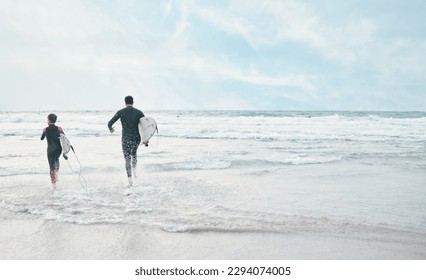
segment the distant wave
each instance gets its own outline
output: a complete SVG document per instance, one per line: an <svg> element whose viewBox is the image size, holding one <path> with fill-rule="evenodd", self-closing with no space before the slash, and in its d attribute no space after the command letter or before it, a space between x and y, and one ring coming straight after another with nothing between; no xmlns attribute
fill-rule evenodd
<svg viewBox="0 0 426 280"><path fill-rule="evenodd" d="M342 160L344 158L341 156L327 156L323 157L304 157L284 158L281 160L263 160L259 159L255 160L235 160L230 164L234 167L239 166L261 166L268 165L272 166L281 165L298 165L317 164L321 164L334 162Z"/></svg>
<svg viewBox="0 0 426 280"><path fill-rule="evenodd" d="M149 164L144 167L150 171L165 171L188 170L214 170L227 169L237 167L246 167L250 166L255 167L269 166L286 165L296 165L319 164L331 163L333 162L340 161L344 158L342 156L302 157L295 156L297 157L291 157L279 159L252 159L230 160L219 160L211 159L187 161Z"/></svg>
<svg viewBox="0 0 426 280"><path fill-rule="evenodd" d="M145 168L151 171L162 171L185 170L206 170L227 169L231 167L231 162L222 160L220 161L192 161L176 162L153 164L147 165Z"/></svg>
<svg viewBox="0 0 426 280"><path fill-rule="evenodd" d="M44 174L48 174L48 169L42 170L40 169L36 170L32 169L28 169L12 170L4 168L0 168L0 177L18 176L21 175L33 175Z"/></svg>
<svg viewBox="0 0 426 280"><path fill-rule="evenodd" d="M174 137L192 139L244 139L266 142L281 141L329 141L362 141L385 140L396 135L403 137L422 137L420 126L426 125L426 112L382 112L306 111L154 111L149 113L156 118L159 126L160 137ZM59 125L63 127L67 135L82 137L102 137L110 134L106 126L107 121L111 118L112 111L66 111L57 113L61 116ZM12 137L16 136L33 137L40 137L41 130L46 126L44 112L2 112L0 137ZM402 134L399 132L407 127L413 134ZM120 134L121 124L117 122L117 131L116 136Z"/></svg>

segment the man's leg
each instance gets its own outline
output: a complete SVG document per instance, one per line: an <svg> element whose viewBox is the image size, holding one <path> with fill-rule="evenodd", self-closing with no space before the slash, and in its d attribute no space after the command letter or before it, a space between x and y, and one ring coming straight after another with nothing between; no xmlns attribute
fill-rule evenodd
<svg viewBox="0 0 426 280"><path fill-rule="evenodd" d="M137 176L136 172L137 162L137 150L139 146L140 142L140 139L138 142L137 140L133 143L132 144L131 156L132 158L132 165L133 175L136 179Z"/></svg>
<svg viewBox="0 0 426 280"><path fill-rule="evenodd" d="M123 153L125 161L125 164L127 175L130 179L131 177L131 146L129 142L123 142L122 145Z"/></svg>
<svg viewBox="0 0 426 280"><path fill-rule="evenodd" d="M131 155L132 159L132 168L136 168L137 166L137 150L138 146L133 146L135 147L132 147Z"/></svg>

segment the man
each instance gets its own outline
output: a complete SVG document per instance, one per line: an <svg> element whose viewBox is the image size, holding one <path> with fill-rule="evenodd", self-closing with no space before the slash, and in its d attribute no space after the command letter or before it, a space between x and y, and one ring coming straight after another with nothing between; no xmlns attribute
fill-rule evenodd
<svg viewBox="0 0 426 280"><path fill-rule="evenodd" d="M118 111L108 123L108 127L111 133L113 133L115 129L111 126L119 119L121 120L122 128L122 148L125 160L125 165L128 178L130 187L133 183L132 176L132 168L133 170L133 175L136 179L137 154L137 150L139 145L141 141L141 137L139 131L139 127L138 127L140 118L144 117L143 112L133 107L133 96L125 96L125 103L126 107Z"/></svg>
<svg viewBox="0 0 426 280"><path fill-rule="evenodd" d="M56 187L56 183L58 179L58 173L60 165L59 158L62 152L62 148L59 139L60 133L64 133L62 128L55 125L57 120L57 116L53 113L48 115L47 119L48 127L44 128L40 139L42 140L47 139L47 155L49 164L50 172L51 183L54 188Z"/></svg>

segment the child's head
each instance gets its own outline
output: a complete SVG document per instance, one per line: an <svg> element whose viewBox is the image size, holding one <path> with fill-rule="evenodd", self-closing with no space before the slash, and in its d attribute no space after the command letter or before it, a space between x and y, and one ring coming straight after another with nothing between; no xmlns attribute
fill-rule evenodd
<svg viewBox="0 0 426 280"><path fill-rule="evenodd" d="M52 124L56 123L57 119L57 116L55 114L51 113L52 114L49 114L47 118L48 118L48 122L51 124Z"/></svg>

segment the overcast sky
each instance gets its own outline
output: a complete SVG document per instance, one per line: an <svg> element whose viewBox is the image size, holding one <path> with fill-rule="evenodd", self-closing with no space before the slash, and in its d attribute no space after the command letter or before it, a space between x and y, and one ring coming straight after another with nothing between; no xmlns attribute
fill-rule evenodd
<svg viewBox="0 0 426 280"><path fill-rule="evenodd" d="M327 0L297 1L293 0L189 1L152 1L22 0L0 0L0 110L16 110L117 109L123 106L123 98L129 94L135 97L135 106L143 110L168 109L237 109L288 110L426 110L426 1L360 0Z"/></svg>

